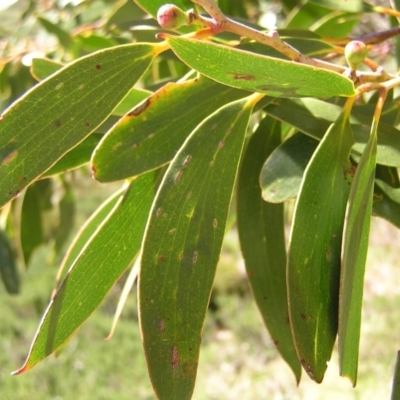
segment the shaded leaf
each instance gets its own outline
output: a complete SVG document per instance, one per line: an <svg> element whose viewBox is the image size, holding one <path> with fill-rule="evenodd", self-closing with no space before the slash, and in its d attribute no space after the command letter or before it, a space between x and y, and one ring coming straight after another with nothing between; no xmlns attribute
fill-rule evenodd
<svg viewBox="0 0 400 400"><path fill-rule="evenodd" d="M310 378L318 382L322 381L326 368L326 363L330 359L337 332L338 303L341 242L345 211L349 190L349 176L351 176L351 167L349 156L353 141L347 112L343 114L328 130L307 166L296 203L290 238L287 274L290 322L299 359Z"/></svg>
<svg viewBox="0 0 400 400"><path fill-rule="evenodd" d="M262 167L260 177L260 185L262 189L262 196L265 201L276 203L282 202L297 196L304 172L311 157L318 145L318 141L301 133L297 133L284 142L272 152Z"/></svg>
<svg viewBox="0 0 400 400"><path fill-rule="evenodd" d="M293 62L252 53L200 40L180 37L168 37L167 40L175 54L185 63L192 68L214 80L223 84L241 89L263 93L275 97L292 97L307 96L314 97L351 96L355 94L354 85L349 79L337 73Z"/></svg>
<svg viewBox="0 0 400 400"><path fill-rule="evenodd" d="M375 215L385 219L398 228L400 228L400 182L397 169L377 165L375 181L373 211L373 215Z"/></svg>
<svg viewBox="0 0 400 400"><path fill-rule="evenodd" d="M340 278L339 327L338 334L338 343L340 375L348 377L355 387L357 379L360 334L365 265L367 256L373 194L377 147L377 134L376 129L372 131L370 139L362 155L354 176L351 186L346 215L346 222L344 232L342 264Z"/></svg>
<svg viewBox="0 0 400 400"><path fill-rule="evenodd" d="M132 44L104 50L82 58L66 66L34 87L9 108L0 118L0 207L19 193L22 189L48 169L64 154L79 143L102 123L145 71L160 48L149 44Z"/></svg>
<svg viewBox="0 0 400 400"><path fill-rule="evenodd" d="M16 258L10 242L5 232L0 229L0 276L2 280L6 290L10 294L18 294L20 289L20 283L18 271L16 263Z"/></svg>
<svg viewBox="0 0 400 400"><path fill-rule="evenodd" d="M44 315L34 339L26 361L22 367L12 374L19 374L25 372L53 352L69 338L99 305L113 285L132 262L139 250L148 214L154 195L154 173L149 173L135 180L120 198L112 213L107 218L85 246L62 282Z"/></svg>
<svg viewBox="0 0 400 400"><path fill-rule="evenodd" d="M92 169L97 180L105 182L119 180L142 173L168 163L174 156L192 130L206 117L215 110L228 102L244 96L245 92L230 88L216 83L200 75L199 78L179 83L168 83L139 105L123 118L108 132L94 152L92 159Z"/></svg>
<svg viewBox="0 0 400 400"><path fill-rule="evenodd" d="M335 0L309 0L310 2L335 10L339 10L351 12L359 12L363 10L363 1L361 0L353 0L339 1L339 2Z"/></svg>
<svg viewBox="0 0 400 400"><path fill-rule="evenodd" d="M400 351L398 351L396 361L394 374L392 386L391 400L400 400Z"/></svg>
<svg viewBox="0 0 400 400"><path fill-rule="evenodd" d="M340 107L322 101L317 99L304 99L300 100L276 99L273 103L267 106L264 110L271 116L294 127L300 131L309 135L317 139L321 139L324 133L329 126L331 122L335 121L340 112ZM400 167L400 142L399 139L400 131L385 123L381 122L378 128L378 146L377 161L379 164L396 167ZM364 125L352 124L352 127L355 143L352 150L352 154L361 155L369 138L369 127Z"/></svg>
<svg viewBox="0 0 400 400"><path fill-rule="evenodd" d="M227 215L246 131L253 106L253 101L242 99L222 107L201 123L188 138L171 163L165 175L152 208L144 240L139 277L139 307L142 336L150 377L157 396L161 399L189 399L193 391L197 369L202 329L224 234Z"/></svg>
<svg viewBox="0 0 400 400"><path fill-rule="evenodd" d="M39 16L37 19L44 28L51 34L55 35L61 45L62 46L66 49L70 48L72 43L72 36L65 30L58 25L51 22L47 19Z"/></svg>
<svg viewBox="0 0 400 400"><path fill-rule="evenodd" d="M280 123L268 116L262 121L250 140L243 157L238 180L237 219L240 243L250 285L255 299L264 321L278 350L292 370L298 383L301 376L301 366L297 357L288 320L288 311L286 281L286 254L284 228L284 213L283 205L269 204L262 200L258 177L264 161L280 142Z"/></svg>

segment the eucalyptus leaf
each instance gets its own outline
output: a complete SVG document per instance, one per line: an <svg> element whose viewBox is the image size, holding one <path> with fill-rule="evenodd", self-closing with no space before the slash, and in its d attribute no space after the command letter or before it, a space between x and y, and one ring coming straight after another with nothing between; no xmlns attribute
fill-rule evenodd
<svg viewBox="0 0 400 400"><path fill-rule="evenodd" d="M4 231L0 229L0 277L3 282L4 286L6 290L9 294L18 294L20 290L20 281L17 264L16 263L16 255L13 250L12 245L9 239Z"/></svg>
<svg viewBox="0 0 400 400"><path fill-rule="evenodd" d="M295 344L300 361L311 379L321 383L337 336L339 281L342 233L352 171L349 156L353 142L348 113L344 112L336 122L330 127L315 151L306 169L296 203L290 236L287 275L290 320Z"/></svg>
<svg viewBox="0 0 400 400"><path fill-rule="evenodd" d="M104 50L79 59L66 66L37 85L5 111L0 120L0 207L18 194L21 190L51 167L61 156L78 144L102 123L147 69L155 56L161 49L157 45L145 44L131 44Z"/></svg>
<svg viewBox="0 0 400 400"><path fill-rule="evenodd" d="M159 399L177 400L190 399L195 383L201 339L201 333L224 235L227 216L247 127L254 103L245 98L224 106L208 117L193 131L172 161L160 186L150 214L143 245L139 278L139 307L142 338L151 381Z"/></svg>
<svg viewBox="0 0 400 400"><path fill-rule="evenodd" d="M167 40L175 54L185 63L192 68L214 80L223 84L241 89L263 93L270 96L279 97L293 97L306 96L315 97L352 96L356 94L353 82L349 79L338 73L301 64L281 59L274 58L208 42L202 40L179 37L168 37Z"/></svg>
<svg viewBox="0 0 400 400"><path fill-rule="evenodd" d="M286 254L284 228L285 224L283 204L268 204L262 200L258 180L259 171L265 159L279 144L281 140L281 129L279 122L270 117L266 117L262 121L256 131L250 139L243 157L238 179L237 210L237 219L239 238L248 278L253 294L266 326L278 350L293 372L298 383L300 381L301 373L301 365L297 357L288 320L288 311L286 281Z"/></svg>

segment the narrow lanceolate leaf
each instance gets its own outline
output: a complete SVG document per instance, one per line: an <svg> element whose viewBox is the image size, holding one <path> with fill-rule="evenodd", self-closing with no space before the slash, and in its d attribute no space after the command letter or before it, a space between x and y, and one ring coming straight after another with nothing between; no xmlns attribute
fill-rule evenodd
<svg viewBox="0 0 400 400"><path fill-rule="evenodd" d="M69 338L99 305L111 288L121 275L131 264L139 250L148 214L154 195L154 173L149 173L134 181L120 199L114 210L88 242L79 255L58 289L43 317L24 365L13 374L25 372L53 352Z"/></svg>
<svg viewBox="0 0 400 400"><path fill-rule="evenodd" d="M394 374L392 386L391 400L400 400L400 351L398 351L396 361Z"/></svg>
<svg viewBox="0 0 400 400"><path fill-rule="evenodd" d="M320 97L343 96L353 96L355 92L353 83L347 78L335 72L319 69L290 61L270 57L195 39L191 39L179 37L169 37L167 40L172 49L181 60L192 68L216 81L229 86L262 93L276 97L297 97L301 96Z"/></svg>
<svg viewBox="0 0 400 400"><path fill-rule="evenodd" d="M167 163L173 158L186 138L199 123L216 109L229 102L244 96L245 92L221 85L200 75L199 78L179 83L170 83L164 86L135 108L125 117L120 120L107 134L96 149L92 158L92 167L95 178L100 181L114 181L137 175Z"/></svg>
<svg viewBox="0 0 400 400"><path fill-rule="evenodd" d="M372 214L385 219L400 229L400 180L398 174L398 170L394 168L377 165L376 171L375 182L373 208Z"/></svg>
<svg viewBox="0 0 400 400"><path fill-rule="evenodd" d="M16 263L16 258L14 253L9 239L4 231L0 230L0 276L6 289L9 294L15 294L19 293L20 283L18 271Z"/></svg>
<svg viewBox="0 0 400 400"><path fill-rule="evenodd" d="M365 266L367 256L369 232L372 207L377 148L377 133L376 128L373 132L357 167L351 187L346 216L346 222L344 231L342 267L340 277L339 327L338 336L340 374L349 378L355 387L357 376L362 304Z"/></svg>
<svg viewBox="0 0 400 400"><path fill-rule="evenodd" d="M279 122L267 116L261 123L257 130L251 138L243 158L238 180L237 215L238 228L240 243L251 288L260 312L277 348L294 373L297 381L300 382L301 366L297 357L288 320L288 309L286 283L286 252L285 245L283 204L271 204L263 201L259 184L259 174L265 159L280 142L281 131Z"/></svg>
<svg viewBox="0 0 400 400"><path fill-rule="evenodd" d="M225 225L246 130L253 106L253 102L243 99L229 104L219 109L196 128L179 151L168 168L153 205L144 240L139 281L139 301L141 330L150 377L158 398L172 400L190 399L194 388L201 340L201 333L224 234Z"/></svg>
<svg viewBox="0 0 400 400"><path fill-rule="evenodd" d="M66 66L37 85L6 110L0 120L0 207L18 194L22 189L52 166L62 155L79 143L102 123L147 69L156 53L162 50L154 44L133 44L116 47L98 52L82 58Z"/></svg>
<svg viewBox="0 0 400 400"><path fill-rule="evenodd" d="M297 196L306 167L314 152L318 145L318 141L301 133L297 133L288 139L272 152L262 167L260 177L260 185L262 189L262 196L265 201L276 203L280 203Z"/></svg>
<svg viewBox="0 0 400 400"><path fill-rule="evenodd" d="M339 282L341 242L347 198L349 194L349 181L352 169L349 159L350 151L353 141L347 113L343 113L340 117L328 130L307 166L296 203L290 241L287 277L290 321L298 356L305 370L312 379L318 382L322 381L326 368L326 363L330 359L337 332Z"/></svg>

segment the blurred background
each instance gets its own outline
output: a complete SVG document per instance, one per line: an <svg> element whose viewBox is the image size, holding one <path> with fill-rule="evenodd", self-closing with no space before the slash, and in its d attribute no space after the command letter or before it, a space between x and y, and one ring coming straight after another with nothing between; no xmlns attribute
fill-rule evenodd
<svg viewBox="0 0 400 400"><path fill-rule="evenodd" d="M324 382L318 386L304 374L298 388L290 370L280 358L262 322L250 293L239 248L235 226L227 233L218 269L213 293L205 324L197 383L194 395L194 400L241 399L364 399L389 398L396 354L400 346L400 259L398 255L400 232L384 220L374 219L372 224L365 285L358 384L354 390L349 381L338 376L337 352L333 354ZM0 283L1 320L0 325L0 400L77 400L90 398L99 400L154 399L147 372L141 344L137 313L136 288L132 291L113 338L109 341L103 340L108 336L125 277L112 290L102 305L89 319L57 356L51 356L32 370L20 376L11 377L10 372L19 368L24 361L42 314L47 306L61 259L69 243L82 224L101 203L119 187L120 183L102 185L92 180L86 166L67 175L66 180L74 190L74 206L70 209L71 225L64 241L56 247L51 240L36 247L29 260L29 268L21 268L21 286L19 295L9 295ZM154 40L156 21L145 18L144 12L131 1L99 0L1 0L0 5L0 111L4 109L37 81L30 74L31 58L47 56L57 62L67 62L98 49L133 41ZM251 21L265 26L277 24L287 14L282 3L251 0L242 2L238 15L244 12ZM151 78L160 85L171 77L160 69L150 71ZM226 0L222 2L228 14L237 12Z"/></svg>

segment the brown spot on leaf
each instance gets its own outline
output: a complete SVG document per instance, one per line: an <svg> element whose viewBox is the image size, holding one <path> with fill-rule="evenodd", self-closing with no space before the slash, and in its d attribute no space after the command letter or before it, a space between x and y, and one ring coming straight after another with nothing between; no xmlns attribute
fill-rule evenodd
<svg viewBox="0 0 400 400"><path fill-rule="evenodd" d="M213 219L213 227L216 228L217 228L218 224L218 223L217 219Z"/></svg>
<svg viewBox="0 0 400 400"><path fill-rule="evenodd" d="M193 264L197 262L198 257L198 253L196 250L193 254L192 260Z"/></svg>
<svg viewBox="0 0 400 400"><path fill-rule="evenodd" d="M165 257L166 258L164 255L160 255L159 258L159 259L161 262L165 261Z"/></svg>
<svg viewBox="0 0 400 400"><path fill-rule="evenodd" d="M160 332L165 332L165 323L164 319L161 319L159 322L159 328Z"/></svg>
<svg viewBox="0 0 400 400"><path fill-rule="evenodd" d="M254 80L257 78L253 75L247 74L234 73L230 73L233 77L234 79L239 80L244 80L251 81L249 80Z"/></svg>
<svg viewBox="0 0 400 400"><path fill-rule="evenodd" d="M99 64L98 64L94 67L98 70L99 70L103 67Z"/></svg>
<svg viewBox="0 0 400 400"><path fill-rule="evenodd" d="M182 165L185 169L188 166L192 158L191 154L190 156L189 154L185 159Z"/></svg>
<svg viewBox="0 0 400 400"><path fill-rule="evenodd" d="M6 165L12 161L17 156L18 152L17 150L14 150L12 151L4 157L2 161L2 165Z"/></svg>
<svg viewBox="0 0 400 400"><path fill-rule="evenodd" d="M174 183L176 184L180 182L178 181L180 181L183 174L183 170L179 170L176 174L174 178Z"/></svg>
<svg viewBox="0 0 400 400"><path fill-rule="evenodd" d="M131 111L126 115L130 117L141 115L140 114L150 105L151 101L150 98L147 99L141 103Z"/></svg>
<svg viewBox="0 0 400 400"><path fill-rule="evenodd" d="M220 148L224 147L224 143L225 145L224 141L220 141L218 145L219 149Z"/></svg>
<svg viewBox="0 0 400 400"><path fill-rule="evenodd" d="M306 315L302 313L301 316L301 317L304 321L306 319Z"/></svg>
<svg viewBox="0 0 400 400"><path fill-rule="evenodd" d="M135 149L139 146L138 143L134 143L132 146L133 149Z"/></svg>
<svg viewBox="0 0 400 400"><path fill-rule="evenodd" d="M171 360L172 368L174 371L178 369L179 367L179 362L180 362L179 358L179 354L178 350L176 346L173 346L172 349L172 358Z"/></svg>
<svg viewBox="0 0 400 400"><path fill-rule="evenodd" d="M60 120L56 120L55 122L55 126L58 127L62 126L61 125L61 121Z"/></svg>

